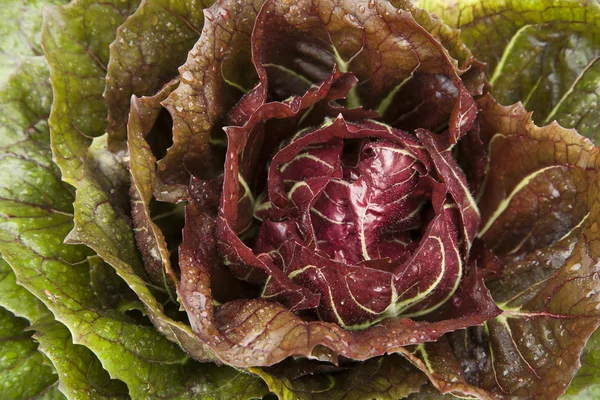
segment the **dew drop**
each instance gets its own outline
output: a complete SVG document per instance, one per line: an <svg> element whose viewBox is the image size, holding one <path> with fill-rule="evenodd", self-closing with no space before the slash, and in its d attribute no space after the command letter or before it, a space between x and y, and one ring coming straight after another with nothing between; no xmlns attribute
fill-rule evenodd
<svg viewBox="0 0 600 400"><path fill-rule="evenodd" d="M344 19L350 22L350 23L354 23L356 22L356 18L355 16L351 14L348 14L344 16Z"/></svg>
<svg viewBox="0 0 600 400"><path fill-rule="evenodd" d="M575 263L577 264L572 265L570 269L569 270L570 272L574 272L578 271L581 267L581 264L579 263Z"/></svg>
<svg viewBox="0 0 600 400"><path fill-rule="evenodd" d="M185 80L187 82L192 82L193 80L193 76L191 72L189 71L185 71L182 75L183 80Z"/></svg>

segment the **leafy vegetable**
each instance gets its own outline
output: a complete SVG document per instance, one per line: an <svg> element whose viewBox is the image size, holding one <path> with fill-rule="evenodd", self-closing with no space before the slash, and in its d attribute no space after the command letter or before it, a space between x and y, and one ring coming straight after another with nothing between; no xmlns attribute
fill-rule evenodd
<svg viewBox="0 0 600 400"><path fill-rule="evenodd" d="M69 397L78 397L77 390L96 391L98 396L103 393L111 397L128 394L121 382L111 382L93 354L97 355L112 376L122 379L128 386L131 397L150 396L194 397L199 393L210 393L216 396L224 391L226 397L234 396L237 389L240 398L249 398L263 393L261 383L248 375L228 368L197 364L151 327L137 322L129 316L116 310L104 310L103 299L98 298L91 281L90 269L95 263L89 251L84 247L62 244L62 240L72 227L72 193L60 179L59 172L49 159L48 132L43 116L47 115L50 97L45 64L37 60L8 82L3 98L7 113L15 118L3 125L2 145L5 152L0 167L4 172L11 171L12 181L4 179L0 207L2 216L0 239L3 256L13 268L19 282L45 304L58 320L68 326L76 339L75 345L69 344L69 334L57 323L40 325L37 336L59 372L70 376L58 386ZM86 365L92 368L83 381L72 372L78 367L66 364L60 347L47 344L57 340L66 345L69 352L69 363ZM37 322L38 315L29 310L28 317ZM47 99L44 103L26 98Z"/></svg>
<svg viewBox="0 0 600 400"><path fill-rule="evenodd" d="M7 0L3 5L0 15L3 21L0 31L0 51L2 55L0 62L0 82L4 83L9 77L13 73L18 69L21 62L32 56L41 56L43 53L40 41L40 37L42 22L42 8L46 5L52 4L59 5L64 4L65 0L38 0L34 1L20 0Z"/></svg>
<svg viewBox="0 0 600 400"><path fill-rule="evenodd" d="M85 398L261 398L269 392L282 399L558 398L593 395L597 389L597 332L600 322L599 151L589 139L597 136L598 5L561 0L548 8L538 1L419 2L423 9L403 0L134 1L76 0L66 5L50 2L44 13L40 44L40 4L12 2L4 12L32 24L17 41L12 20L0 42L12 58L0 65L0 77L11 75L0 91L0 253L0 316L5 330L0 347L8 397Z"/></svg>
<svg viewBox="0 0 600 400"><path fill-rule="evenodd" d="M582 366L578 372L574 380L568 389L566 393L562 398L567 399L575 399L579 398L586 399L592 399L597 396L599 392L598 383L596 377L597 366L598 338L599 332L598 330L591 336L581 357L581 362Z"/></svg>
<svg viewBox="0 0 600 400"><path fill-rule="evenodd" d="M288 363L283 365L289 372L284 373L276 367L269 370L255 370L267 383L271 391L283 399L365 399L369 398L390 399L402 398L412 393L417 393L426 381L425 376L412 368L406 360L396 355L375 358L351 368L328 371L319 375L302 375L302 362ZM295 375L289 373L290 369L294 369Z"/></svg>
<svg viewBox="0 0 600 400"><path fill-rule="evenodd" d="M600 6L595 0L579 2L564 0L554 1L550 7L544 2L533 1L521 2L498 0L441 1L437 0L421 0L417 3L424 8L437 14L450 26L461 29L461 37L479 59L486 62L494 95L501 104L511 104L521 100L527 109L534 112L533 119L537 124L544 125L556 120L563 126L577 129L580 134L588 137L598 144L599 136L598 79L600 72Z"/></svg>
<svg viewBox="0 0 600 400"><path fill-rule="evenodd" d="M73 344L71 335L66 327L60 323L53 321L34 325L36 332L34 337L40 344L40 351L48 356L59 374L59 389L68 398L90 397L102 399L129 398L127 387L123 382L110 379L109 375L102 367L97 357L85 346Z"/></svg>
<svg viewBox="0 0 600 400"><path fill-rule="evenodd" d="M55 387L56 378L52 370L43 357L36 349L36 345L31 339L31 334L23 331L27 326L26 321L16 317L0 307L0 339L2 343L0 350L1 367L0 378L0 388L5 398L10 399L31 398L39 396L46 399L61 398Z"/></svg>

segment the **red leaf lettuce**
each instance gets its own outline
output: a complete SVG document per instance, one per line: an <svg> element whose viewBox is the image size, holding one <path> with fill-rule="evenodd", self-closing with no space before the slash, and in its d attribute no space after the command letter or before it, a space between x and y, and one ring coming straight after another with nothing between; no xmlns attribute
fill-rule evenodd
<svg viewBox="0 0 600 400"><path fill-rule="evenodd" d="M459 31L405 0L256 0L104 2L82 0L47 11L41 36L54 96L51 111L46 95L33 116L11 89L0 94L19 121L3 120L0 166L8 178L0 187L0 251L16 275L6 293L19 283L36 297L26 301L53 312L31 320L44 351L66 373L65 352L94 364L94 374L110 382L106 395L127 390L132 397L247 398L271 392L283 398L437 398L447 393L468 398L557 398L565 392L580 366L580 354L600 322L600 182L599 149L586 137L595 137L593 87L598 58L597 23L573 11L569 0L557 2L557 9L572 10L570 21L549 9L484 0L485 7L423 1L423 6L440 14ZM67 395L92 384L79 375L61 388ZM0 305L28 318L34 314L4 295ZM555 23L569 31L566 38L554 38ZM585 3L588 15L600 15L595 5ZM72 341L55 351L48 344L66 340ZM574 50L579 56L572 62L561 59ZM561 61L549 67L546 52ZM32 130L45 120L39 139ZM549 121L555 118L585 134Z"/></svg>

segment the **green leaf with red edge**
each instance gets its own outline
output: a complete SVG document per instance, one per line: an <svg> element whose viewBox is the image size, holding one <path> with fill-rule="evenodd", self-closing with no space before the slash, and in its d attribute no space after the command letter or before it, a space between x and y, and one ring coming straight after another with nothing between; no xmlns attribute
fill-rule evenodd
<svg viewBox="0 0 600 400"><path fill-rule="evenodd" d="M507 266L506 275L499 281L490 283L492 292L500 306L506 309L504 314L486 324L486 330L489 337L489 353L500 390L522 396L556 397L564 392L579 367L579 356L589 337L598 326L598 293L600 286L598 282L596 266L600 250L598 239L598 214L600 206L594 198L589 220L577 227L563 239L544 249Z"/></svg>
<svg viewBox="0 0 600 400"><path fill-rule="evenodd" d="M591 142L574 131L563 129L555 123L542 128L536 127L531 120L531 115L519 104L508 107L499 106L489 95L480 100L480 134L490 159L484 184L478 200L482 221L479 235L493 252L505 262L519 259L558 240L582 221L591 210L590 202L594 195L595 163L598 151Z"/></svg>
<svg viewBox="0 0 600 400"><path fill-rule="evenodd" d="M204 0L200 3L181 0L143 0L137 10L118 28L114 42L110 45L110 56L106 74L106 88L104 95L108 108L108 130L110 139L116 141L115 145L125 140L130 98L132 94L139 96L149 96L154 94L170 79L177 74L177 68L184 63L187 54L201 34L204 20L203 9L211 5L215 0Z"/></svg>
<svg viewBox="0 0 600 400"><path fill-rule="evenodd" d="M156 159L146 138L150 133L162 108L160 104L178 85L178 81L173 81L165 86L161 91L154 96L148 97L132 97L128 124L127 145L129 152L129 170L131 177L131 211L137 246L141 253L144 261L144 268L152 281L169 289L178 283L178 278L171 266L170 255L163 232L152 220L150 205L157 182L156 173Z"/></svg>
<svg viewBox="0 0 600 400"><path fill-rule="evenodd" d="M414 7L419 1L395 0L389 0L394 7L409 10L415 20L443 45L450 55L457 63L460 68L465 69L472 61L473 54L470 49L463 42L460 35L460 31L451 27L443 20L436 15L431 13L425 9Z"/></svg>
<svg viewBox="0 0 600 400"><path fill-rule="evenodd" d="M256 16L262 4L262 0L240 2L232 0L227 0L216 3L205 11L206 18L201 37L190 52L186 63L180 68L181 82L178 88L170 94L163 104L173 118L173 146L169 148L165 156L158 164L158 174L159 182L165 182L166 188L157 187L157 193L168 192L181 185L188 186L190 173L206 179L214 177L223 166L217 163L210 144L210 134L218 132L223 125L225 115L235 104L244 92L250 90L256 81L256 74L251 65L250 38Z"/></svg>
<svg viewBox="0 0 600 400"><path fill-rule="evenodd" d="M278 396L280 400L320 400L367 400L371 399L388 400L395 400L404 398L411 394L419 391L427 382L426 376L396 354L389 356L374 358L364 362L351 364L337 368L332 366L328 367L315 363L311 364L305 360L291 361L280 366L272 368L251 368L250 370L263 378L269 387L270 391ZM326 371L319 371L320 367Z"/></svg>
<svg viewBox="0 0 600 400"><path fill-rule="evenodd" d="M139 297L157 329L171 340L179 344L195 355L199 359L214 360L214 356L195 337L188 326L165 315L162 306L152 292L144 279L145 274L134 239L132 229L122 211L111 203L111 192L117 192L114 188L103 186L91 171L87 171L77 187L74 220L76 225L66 238L67 242L72 244L83 243L90 247L109 264L114 267L117 273ZM96 141L90 148L90 154L95 154L86 161L99 167L94 171L101 171L100 166L108 172L100 175L104 177L108 174L117 173L113 176L126 176L127 172L126 167L118 157L106 150L106 136ZM122 183L128 182L124 177L115 182ZM102 161L97 165L99 155Z"/></svg>
<svg viewBox="0 0 600 400"><path fill-rule="evenodd" d="M461 29L461 37L478 58L488 64L487 69L493 88L492 93L503 104L511 104L518 101L523 101L527 109L534 112L533 119L540 126L556 120L564 127L577 129L579 133L599 143L600 137L598 80L600 75L600 5L595 1L558 0L547 4L543 1L479 0L459 1L421 0L417 3L424 8L439 15L450 26Z"/></svg>

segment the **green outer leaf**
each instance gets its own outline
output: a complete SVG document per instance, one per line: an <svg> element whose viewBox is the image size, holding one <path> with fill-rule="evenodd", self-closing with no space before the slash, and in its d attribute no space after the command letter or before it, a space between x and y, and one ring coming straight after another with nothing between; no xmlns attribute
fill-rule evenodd
<svg viewBox="0 0 600 400"><path fill-rule="evenodd" d="M31 334L24 332L28 324L24 319L16 317L11 313L0 307L0 391L3 399L27 399L31 398L54 399L58 400L64 398L56 389L56 382L57 378L42 354L37 351L37 345L31 338Z"/></svg>
<svg viewBox="0 0 600 400"><path fill-rule="evenodd" d="M44 317L52 316L44 304L28 291L16 283L16 278L10 266L2 259L0 259L0 305L20 317L26 318L30 321L36 321Z"/></svg>
<svg viewBox="0 0 600 400"><path fill-rule="evenodd" d="M558 0L551 3L532 0L525 1L507 0L475 0L461 1L423 0L418 3L423 7L440 15L446 23L462 31L461 36L477 58L487 63L493 86L492 92L501 104L511 104L521 100L529 110L534 111L533 120L541 126L556 120L563 126L576 129L585 136L600 142L600 114L598 85L600 81L600 4L595 1Z"/></svg>
<svg viewBox="0 0 600 400"><path fill-rule="evenodd" d="M561 400L595 400L600 398L600 390L598 390L597 386L590 386L592 387L587 387L575 394L571 394L567 393L567 394L560 397Z"/></svg>
<svg viewBox="0 0 600 400"><path fill-rule="evenodd" d="M48 79L48 69L42 57L29 59L21 65L19 73L15 74L0 93L0 108L3 116L0 120L0 144L3 155L0 165L1 173L11 179L4 179L0 188L0 212L2 224L1 240L5 240L10 244L14 244L16 237L18 245L26 244L40 249L43 245L37 246L35 241L47 244L50 248L61 243L61 237L53 237L51 232L63 223L71 224L72 213L72 194L68 187L60 181L60 174L57 167L52 164L48 140L48 128L46 120L49 112L52 96ZM50 312L43 303L22 287L17 285L17 280L10 266L2 260L0 264L0 303L19 315L27 318L32 322L52 318ZM67 263L81 251L74 248L75 253L66 248L52 255ZM29 241L26 235L11 234L20 223L36 231ZM43 284L41 294L55 301L57 299ZM24 208L30 208L29 213L32 219L22 218ZM62 390L69 389L68 385L62 384ZM47 359L38 353L42 361ZM87 381L82 381L79 385L86 385ZM35 349L37 345L30 340ZM78 357L73 353L74 360Z"/></svg>
<svg viewBox="0 0 600 400"><path fill-rule="evenodd" d="M229 368L219 368L210 364L204 366L193 361L152 327L136 325L127 317L111 310L105 311L90 282L87 247L62 244L64 237L73 228L72 205L72 191L60 179L58 168L52 164L48 143L48 130L45 122L50 98L42 63L31 67L32 71L10 82L2 99L2 134L0 140L3 155L0 159L0 173L7 177L0 182L0 251L15 272L18 280L50 309L57 319L67 325L76 343L83 344L96 354L113 377L121 378L130 386L132 396L138 398L194 398L200 393L222 394L222 391L243 397L259 396L265 391L262 383L255 378ZM233 387L226 382L233 381L237 383Z"/></svg>
<svg viewBox="0 0 600 400"><path fill-rule="evenodd" d="M600 370L600 330L597 330L590 338L581 356L581 367L568 389L565 395L560 398L564 400L592 400L600 398L600 381L598 378Z"/></svg>
<svg viewBox="0 0 600 400"><path fill-rule="evenodd" d="M73 344L71 334L65 326L58 322L51 320L47 322L36 324L32 327L36 332L33 337L40 343L39 350L48 356L59 374L59 389L70 399L108 399L129 398L127 386L121 381L111 380L108 374L102 367L97 357L86 347Z"/></svg>
<svg viewBox="0 0 600 400"><path fill-rule="evenodd" d="M595 144L600 144L600 107L598 107L600 100L600 93L598 90L600 79L600 58L596 57L593 63L589 64L589 68L577 80L573 82L572 87L562 97L560 103L555 109L554 114L547 117L547 120L555 119L563 126L576 128L579 133L593 140Z"/></svg>
<svg viewBox="0 0 600 400"><path fill-rule="evenodd" d="M244 390L248 390L249 396L255 395L262 387L255 379L230 369L223 370L209 364L205 367L192 361L175 346L151 327L132 324L128 319L115 313L100 311L99 301L95 296L89 282L88 266L84 264L87 254L81 246L63 245L61 240L72 227L72 221L70 217L47 210L41 212L35 209L39 202L33 199L19 199L25 202L10 209L13 217L0 222L0 248L8 262L12 264L20 281L49 307L56 318L69 327L77 343L83 344L97 354L111 375L120 378L127 383L134 398L154 398L158 397L189 398L197 395L188 387L197 387L202 391L207 383L209 390L219 390L223 376L243 382ZM49 226L30 226L32 216L49 219ZM0 213L6 215L6 203L0 203ZM12 172L18 176L22 171L15 167ZM15 243L14 237L21 239Z"/></svg>
<svg viewBox="0 0 600 400"><path fill-rule="evenodd" d="M105 131L107 107L101 96L105 86L105 76L109 55L108 44L114 40L117 29L136 8L140 0L111 0L105 1L81 0L62 7L49 7L45 9L42 39L44 50L51 72L54 101L49 122L51 127L53 151L56 162L60 168L65 181L74 185L82 179L84 170L83 165L92 138L101 135Z"/></svg>
<svg viewBox="0 0 600 400"><path fill-rule="evenodd" d="M544 125L555 119L565 126L576 128L583 135L598 140L600 125L597 120L600 115L600 109L597 105L600 95L597 89L600 81L600 27L582 23L575 24L559 21L536 25L525 25L515 34L505 50L502 58L495 70L491 80L494 94L500 103L509 104L522 100L525 107L534 112L533 117L536 123Z"/></svg>
<svg viewBox="0 0 600 400"><path fill-rule="evenodd" d="M4 156L0 165L3 176L9 173L4 169L10 169L10 174L16 180L5 180L0 191L2 195L1 206L3 219L8 222L19 214L11 212L17 209L15 199L35 197L38 186L49 191L55 188L58 192L50 196L40 196L45 204L38 204L41 210L53 210L64 217L69 215L72 195L62 183L57 168L51 163L49 150L47 118L52 97L49 83L47 66L41 56L24 61L19 72L12 76L8 83L0 93L0 109L5 117L0 120L0 140ZM52 319L52 314L40 300L24 288L18 285L15 275L8 263L0 259L0 304L13 312L34 322L44 319ZM36 376L43 380L50 374L55 383L57 377L49 368L40 365L49 361L40 353L36 352L29 357L40 362ZM65 398L59 391L56 384L42 395L46 398ZM25 174L13 174L12 166L23 167ZM71 386L63 383L60 389L67 392ZM37 344L27 337L32 346L33 352L37 348ZM0 343L5 348L13 345L4 341ZM13 373L10 379L18 380L19 375ZM51 241L49 237L41 235L40 239ZM72 354L72 359L76 362L78 354ZM79 385L87 385L88 381L82 380ZM15 193L19 188L29 188ZM97 367L102 371L99 363L96 358ZM31 375L27 374L22 375L26 379ZM55 210L52 201L57 202ZM30 381L21 384L29 386ZM6 210L12 211L6 215ZM90 352L90 357L96 357Z"/></svg>
<svg viewBox="0 0 600 400"><path fill-rule="evenodd" d="M38 323L32 328L22 327L27 330L36 329L34 337L41 345L39 346L30 339L35 349L49 357L59 376L58 384L47 390L44 398L63 399L65 394L71 399L106 398L129 398L127 387L120 381L111 380L108 374L102 367L98 359L90 350L83 346L73 344L71 335L65 326L53 319L52 315L42 302L25 289L17 284L15 276L11 268L4 260L0 259L0 303L4 307L6 303L14 313L36 322L44 320L43 324ZM34 367L40 370L40 379L47 379L46 375L50 374L56 382L57 377L48 366L46 371L42 365ZM41 364L47 363L46 358L40 355L36 356L31 353L31 360L36 361L41 357ZM13 343L1 341L0 348L13 347ZM30 374L24 374L25 380ZM18 375L10 377L16 379ZM27 336L24 332L24 341Z"/></svg>
<svg viewBox="0 0 600 400"><path fill-rule="evenodd" d="M0 9L0 49L0 86L4 83L13 72L17 69L19 64L27 57L32 56L37 56L42 54L40 35L42 22L42 16L41 9L46 5L56 4L56 5L65 3L65 0L4 0Z"/></svg>
<svg viewBox="0 0 600 400"><path fill-rule="evenodd" d="M42 37L47 59L50 66L54 98L50 121L53 155L63 174L63 179L77 187L75 203L75 227L68 237L68 243L83 243L89 246L106 261L115 268L117 272L138 295L147 308L150 317L159 331L201 358L216 360L195 337L188 325L174 321L164 315L162 308L142 279L143 270L130 225L123 209L128 204L117 204L118 200L129 198L121 191L129 188L127 168L122 159L123 153L109 153L106 149L106 137L97 139L92 146L89 137L96 135L104 128L106 113L102 98L104 71L101 65L105 65L108 55L108 47L115 37L116 28L134 8L132 4L118 0L110 2L95 2L88 0L57 8L51 8L47 13ZM111 20L112 25L106 26L106 20ZM81 25L85 15L87 24Z"/></svg>
<svg viewBox="0 0 600 400"><path fill-rule="evenodd" d="M526 25L543 23L551 21L582 22L586 23L593 27L600 27L600 7L596 0L556 0L551 3L537 0L461 0L420 0L415 2L421 7L438 15L447 24L452 27L461 29L461 38L479 60L486 62L490 71L494 70L502 57L503 51L520 28Z"/></svg>

